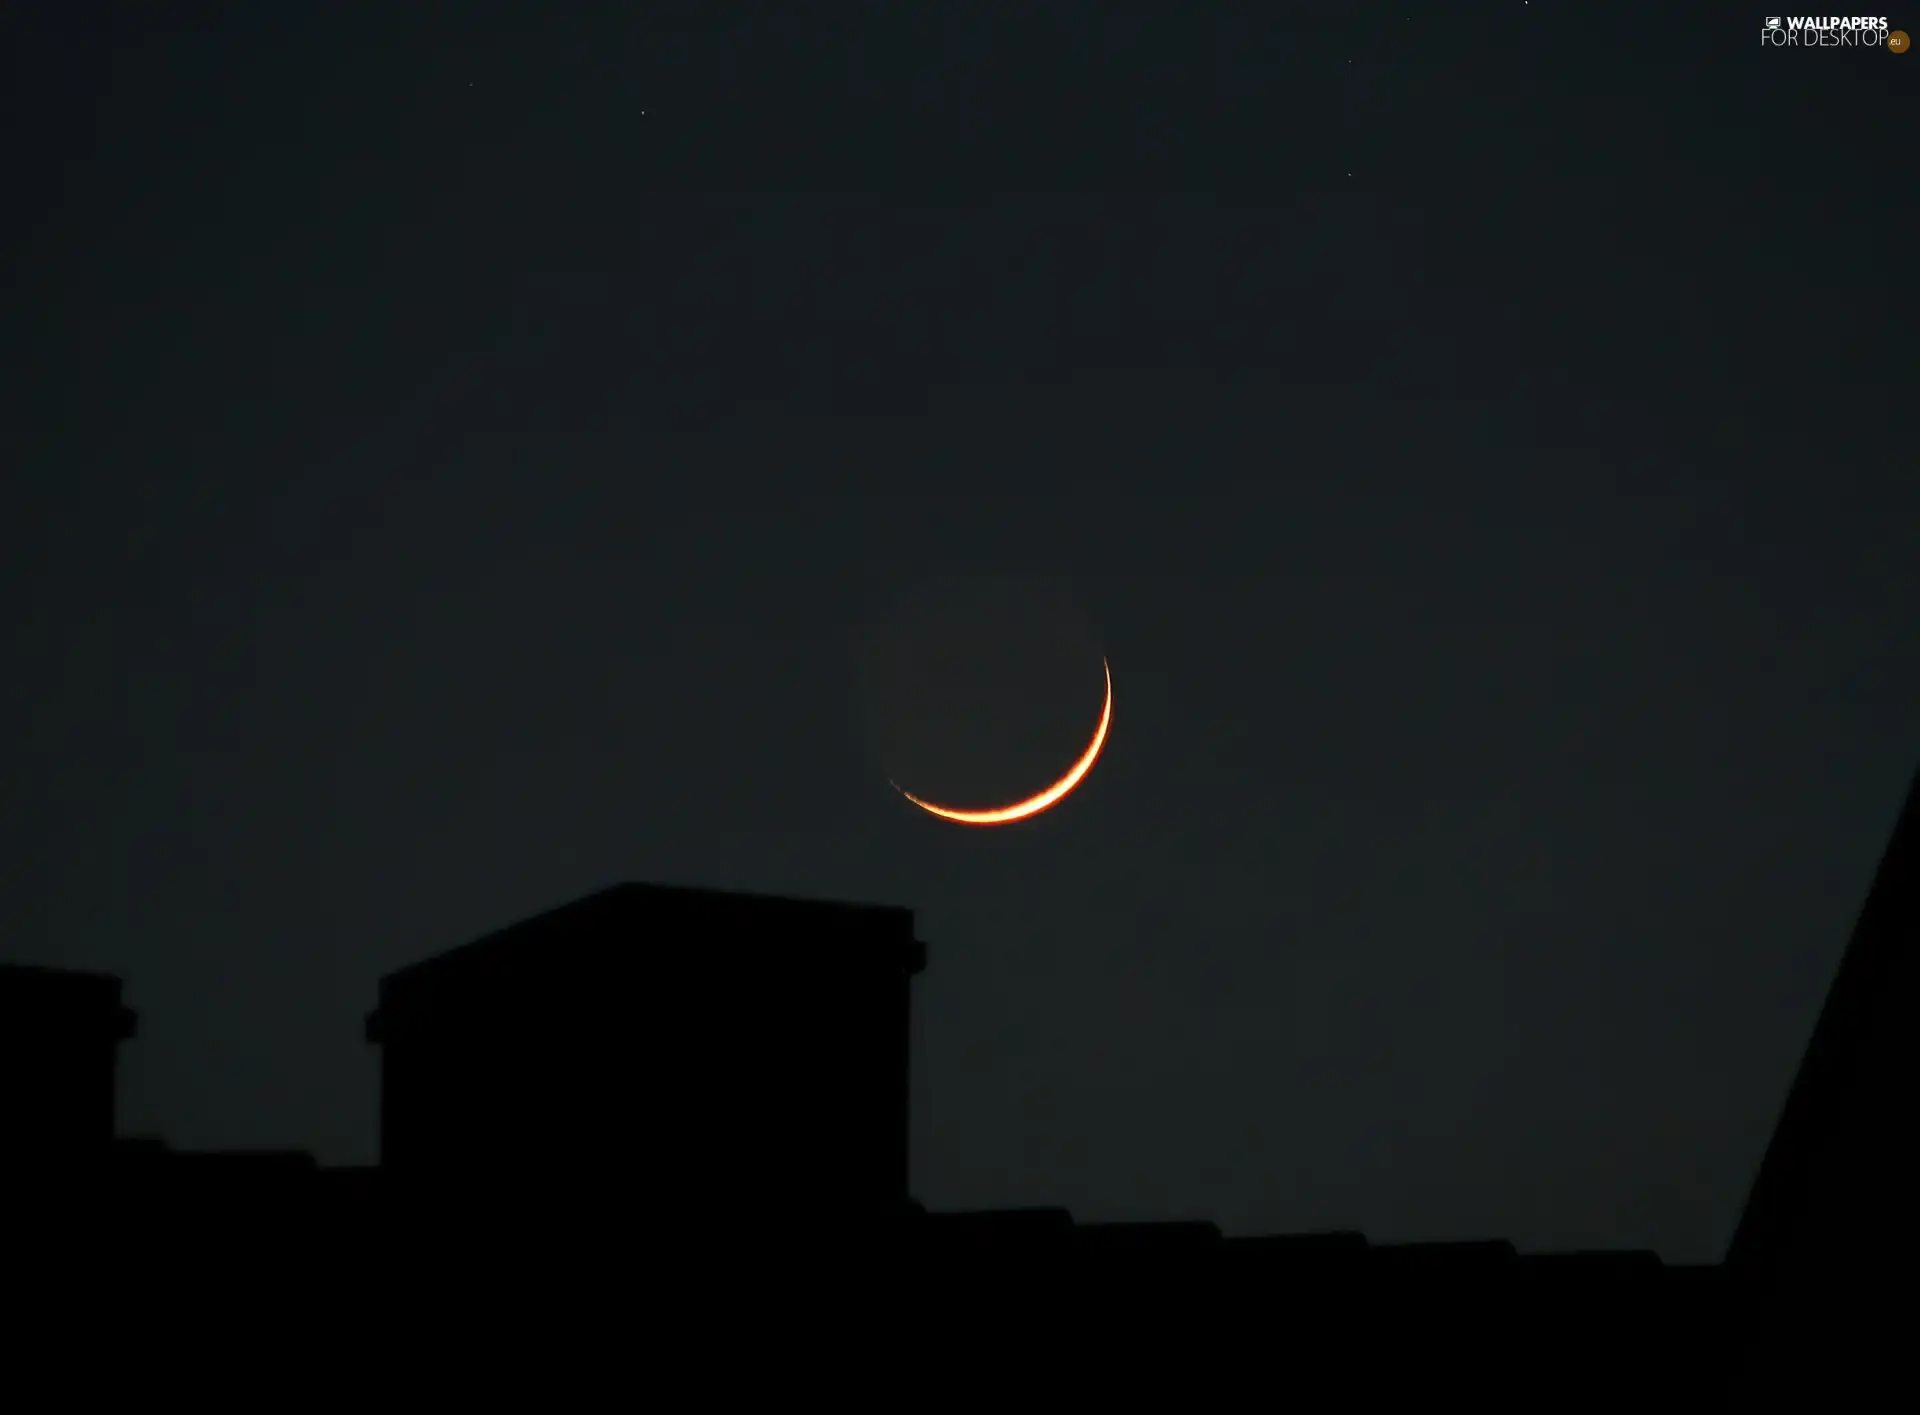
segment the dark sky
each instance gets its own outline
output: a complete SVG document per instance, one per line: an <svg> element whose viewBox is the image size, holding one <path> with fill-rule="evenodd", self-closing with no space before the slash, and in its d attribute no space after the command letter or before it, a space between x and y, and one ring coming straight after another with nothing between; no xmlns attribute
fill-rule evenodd
<svg viewBox="0 0 1920 1415"><path fill-rule="evenodd" d="M918 985L913 1186L932 1207L1063 1203L1083 1217L1214 1218L1232 1232L1360 1227L1378 1239L1507 1236L1523 1247L1647 1245L1676 1260L1720 1254L1920 748L1920 484L1913 447L1916 58L1758 46L1760 16L1676 22L1620 6L1325 7L1020 4L874 6L875 21L684 19L730 6L260 6L223 21L73 2L10 7L1 44L10 222L1 294L0 949L10 959L122 971L144 1026L125 1054L122 1128L188 1145L304 1146L336 1162L372 1159L377 1056L359 1033L381 972L622 878L911 905L933 961ZM1099 711L1101 655L1115 676L1112 738L1079 791L1023 826L973 831L917 814L887 784L903 768L983 805L1042 786L1080 751Z"/></svg>

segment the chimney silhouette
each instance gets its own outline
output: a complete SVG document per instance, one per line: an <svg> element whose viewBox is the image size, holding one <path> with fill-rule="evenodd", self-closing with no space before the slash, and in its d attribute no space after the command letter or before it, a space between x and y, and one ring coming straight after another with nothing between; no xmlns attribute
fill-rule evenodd
<svg viewBox="0 0 1920 1415"><path fill-rule="evenodd" d="M366 1035L381 1048L380 1165L397 1181L423 1181L438 1195L564 1184L575 1207L593 1198L698 1221L777 1222L765 1196L777 1193L784 1209L877 1217L906 1208L910 979L925 966L910 910L627 883L592 895L386 976Z"/></svg>
<svg viewBox="0 0 1920 1415"><path fill-rule="evenodd" d="M116 1122L116 1076L119 1044L134 1035L137 1016L121 1003L122 981L114 976L21 965L0 965L0 1167L9 1172L59 1170L100 1165L111 1156Z"/></svg>

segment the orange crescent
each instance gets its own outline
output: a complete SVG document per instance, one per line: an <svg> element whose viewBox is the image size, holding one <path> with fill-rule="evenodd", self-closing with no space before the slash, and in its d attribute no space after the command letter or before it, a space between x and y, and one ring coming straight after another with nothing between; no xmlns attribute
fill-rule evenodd
<svg viewBox="0 0 1920 1415"><path fill-rule="evenodd" d="M1103 658L1103 668L1106 678L1105 700L1099 724L1088 748L1063 777L1050 787L1026 799L1003 807L980 810L963 810L937 805L915 796L896 782L890 782L908 801L934 816L968 825L995 825L1008 823L1030 817L1054 805L1075 789L1092 768L1103 747L1110 727L1112 712L1112 691L1110 667Z"/></svg>

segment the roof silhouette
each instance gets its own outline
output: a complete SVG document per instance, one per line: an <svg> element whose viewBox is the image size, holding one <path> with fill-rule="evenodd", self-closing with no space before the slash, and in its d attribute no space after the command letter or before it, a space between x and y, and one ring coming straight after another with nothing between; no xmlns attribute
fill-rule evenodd
<svg viewBox="0 0 1920 1415"><path fill-rule="evenodd" d="M1783 1277L1903 1261L1913 1241L1906 1216L1908 1113L1916 1095L1916 945L1920 945L1920 770L1916 772L1757 1175L1728 1254L1728 1267L1742 1274Z"/></svg>
<svg viewBox="0 0 1920 1415"><path fill-rule="evenodd" d="M1755 1180L1724 1265L1667 1265L1653 1252L1519 1254L1508 1241L1376 1244L1359 1232L1227 1237L1212 1222L1082 1223L1061 1207L929 1214L906 1193L910 984L926 963L911 909L639 883L618 884L398 969L383 978L366 1033L382 1050L380 1166L331 1169L298 1152L176 1151L156 1139L113 1139L112 1072L119 1044L135 1026L115 977L0 964L0 1093L11 1160L54 1176L35 1202L87 1204L99 1236L177 1261L272 1228L288 1259L319 1268L373 1262L449 1274L609 1251L617 1229L653 1254L766 1256L791 1243L835 1259L873 1250L956 1263L1053 1254L1123 1277L1163 1264L1223 1263L1295 1284L1521 1282L1554 1286L1651 1280L1716 1291L1726 1276L1800 1279L1905 1261L1903 1120L1913 1089L1914 944L1920 941L1920 772L1916 772ZM66 1181L78 1157L115 1187L107 1203ZM24 1234L88 1231L45 1224Z"/></svg>
<svg viewBox="0 0 1920 1415"><path fill-rule="evenodd" d="M381 1007L370 1027L376 1033L393 1010L458 987L483 987L493 980L520 988L580 984L584 970L605 983L614 975L634 973L737 972L754 963L765 964L804 948L807 967L819 967L855 949L892 949L911 973L925 967L925 949L913 938L913 911L908 908L626 881L540 913L397 970L380 980Z"/></svg>

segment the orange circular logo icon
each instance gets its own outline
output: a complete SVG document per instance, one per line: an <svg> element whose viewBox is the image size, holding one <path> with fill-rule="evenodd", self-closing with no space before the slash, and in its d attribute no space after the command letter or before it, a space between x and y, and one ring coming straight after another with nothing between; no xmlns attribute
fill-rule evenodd
<svg viewBox="0 0 1920 1415"><path fill-rule="evenodd" d="M1903 30L1892 30L1889 35L1887 41L1887 46L1892 52L1899 53L1906 52L1910 47L1911 42L1908 34Z"/></svg>

